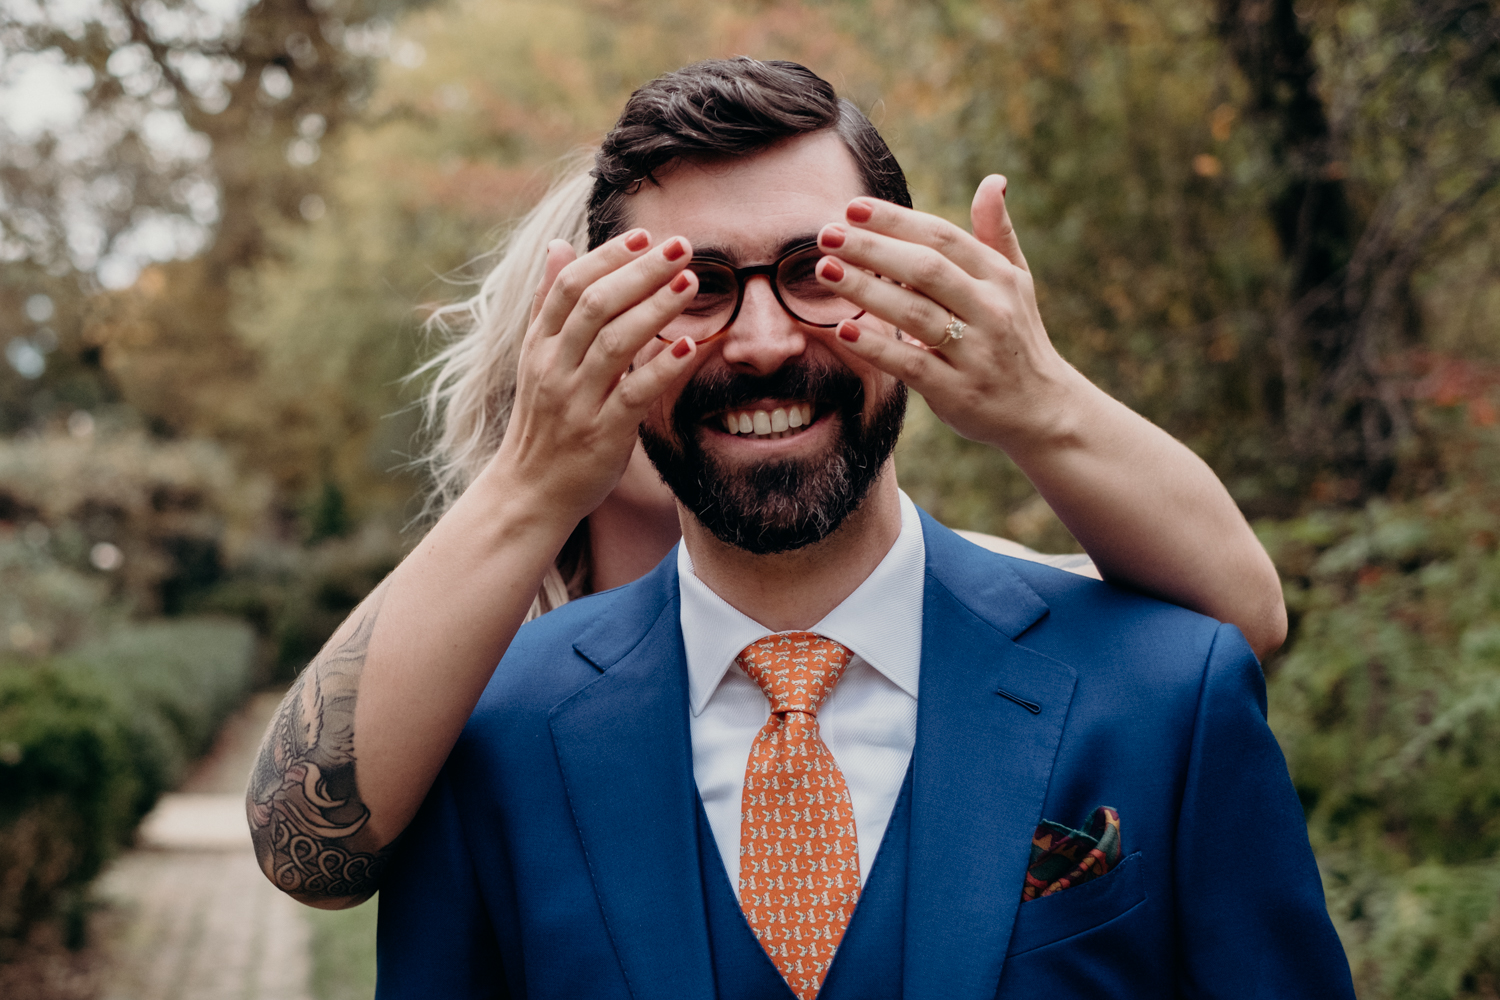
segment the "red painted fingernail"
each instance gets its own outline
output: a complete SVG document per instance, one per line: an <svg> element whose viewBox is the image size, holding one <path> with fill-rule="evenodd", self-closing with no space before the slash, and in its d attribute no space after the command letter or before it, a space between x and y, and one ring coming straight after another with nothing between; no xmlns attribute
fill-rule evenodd
<svg viewBox="0 0 1500 1000"><path fill-rule="evenodd" d="M681 272L674 277L670 283L671 290L675 293L681 293L686 290L690 282L686 272Z"/></svg>
<svg viewBox="0 0 1500 1000"><path fill-rule="evenodd" d="M857 342L861 332L859 326L852 321L845 321L838 329L838 336L842 339L850 343Z"/></svg>
<svg viewBox="0 0 1500 1000"><path fill-rule="evenodd" d="M825 227L820 238L821 245L830 249L836 249L843 246L846 239L844 230L835 224Z"/></svg>
<svg viewBox="0 0 1500 1000"><path fill-rule="evenodd" d="M670 261L675 261L682 257L686 250L684 243L680 238L674 238L663 247L663 254L666 259Z"/></svg>
<svg viewBox="0 0 1500 1000"><path fill-rule="evenodd" d="M692 345L691 339L685 336L681 338L672 346L671 351L674 357L681 358L687 355L691 349Z"/></svg>
<svg viewBox="0 0 1500 1000"><path fill-rule="evenodd" d="M637 229L626 235L625 241L625 245L628 250L635 252L642 250L649 244L649 235L644 229Z"/></svg>
<svg viewBox="0 0 1500 1000"><path fill-rule="evenodd" d="M869 221L873 214L873 207L869 202L862 199L856 199L850 203L846 210L846 216L851 222L862 223Z"/></svg>
<svg viewBox="0 0 1500 1000"><path fill-rule="evenodd" d="M827 280L834 282L838 282L844 279L845 273L843 267L837 260L830 258L825 258L822 263L821 268L821 275Z"/></svg>

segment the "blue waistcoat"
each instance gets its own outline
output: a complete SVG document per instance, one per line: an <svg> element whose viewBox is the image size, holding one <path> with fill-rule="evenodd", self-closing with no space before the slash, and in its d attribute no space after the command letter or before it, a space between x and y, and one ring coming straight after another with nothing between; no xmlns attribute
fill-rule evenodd
<svg viewBox="0 0 1500 1000"><path fill-rule="evenodd" d="M909 767L872 869L867 878L846 933L819 994L819 1000L897 1000L901 996L903 940L909 836L911 772ZM716 1000L794 1000L794 995L753 934L732 891L712 832L700 803L698 829L699 857L716 995Z"/></svg>

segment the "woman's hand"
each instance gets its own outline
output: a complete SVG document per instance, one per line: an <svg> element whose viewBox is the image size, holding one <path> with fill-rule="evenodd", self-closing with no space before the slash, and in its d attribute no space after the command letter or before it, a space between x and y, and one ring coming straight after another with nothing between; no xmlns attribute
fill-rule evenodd
<svg viewBox="0 0 1500 1000"><path fill-rule="evenodd" d="M1286 616L1277 571L1214 472L1184 446L1095 386L1064 361L1046 334L1036 303L1032 279L1006 210L1004 177L989 176L973 198L973 236L944 220L865 196L850 202L845 220L820 232L819 276L825 285L903 332L900 338L875 336L846 321L832 339L841 349L904 381L923 395L933 412L963 436L1000 447L1014 460L1094 560L1104 577L1238 625L1260 657L1279 647L1286 634Z"/></svg>
<svg viewBox="0 0 1500 1000"><path fill-rule="evenodd" d="M502 473L535 497L535 509L548 511L568 531L602 501L625 471L643 414L662 392L690 373L697 357L696 344L684 337L632 370L632 359L694 298L697 277L686 269L693 251L686 239L676 236L653 248L647 231L635 228L578 259L566 241L550 243L545 277L536 294L532 320L520 352L516 396L505 438L487 472Z"/></svg>
<svg viewBox="0 0 1500 1000"><path fill-rule="evenodd" d="M904 333L900 340L864 335L852 321L838 330L845 349L897 377L922 394L935 413L961 435L1016 453L1026 451L1067 434L1072 398L1093 388L1056 351L1043 327L1030 274L1005 208L1005 178L991 175L982 182L973 201L974 236L940 218L871 198L857 198L847 207L847 224L828 225L819 233L820 248L833 257L818 264L823 283Z"/></svg>

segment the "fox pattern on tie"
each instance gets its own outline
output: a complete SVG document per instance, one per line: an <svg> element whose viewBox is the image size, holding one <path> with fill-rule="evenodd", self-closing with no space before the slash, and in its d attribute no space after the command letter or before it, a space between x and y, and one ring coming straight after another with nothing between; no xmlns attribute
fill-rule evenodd
<svg viewBox="0 0 1500 1000"><path fill-rule="evenodd" d="M852 654L846 647L809 631L770 635L743 650L735 662L765 693L771 704L771 717L757 735L748 762L742 797L739 884L741 906L756 937L799 1000L812 1000L819 991L861 892L858 847L853 808L844 777L819 733L816 712L846 668Z"/></svg>

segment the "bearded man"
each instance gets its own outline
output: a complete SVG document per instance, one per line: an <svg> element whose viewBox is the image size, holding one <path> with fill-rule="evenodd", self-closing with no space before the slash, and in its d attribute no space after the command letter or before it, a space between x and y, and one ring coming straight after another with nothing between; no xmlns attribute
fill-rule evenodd
<svg viewBox="0 0 1500 1000"><path fill-rule="evenodd" d="M891 457L907 399L898 371L916 380L970 352L996 351L982 335L995 315L1040 328L1013 242L982 240L911 210L902 173L871 124L820 79L797 65L736 60L688 66L637 91L598 155L590 247L669 233L651 252L670 262L692 254L679 291L692 293L637 361L667 347L700 353L691 378L662 394L639 430L648 454L680 502L683 545L638 583L569 604L522 629L503 659L418 819L402 838L381 892L379 997L647 998L1353 997L1348 968L1328 917L1297 799L1266 721L1260 666L1234 627L1065 573L981 551L921 514L898 489ZM583 258L542 310L606 312L612 266ZM966 412L993 425L1021 401L975 391Z"/></svg>

